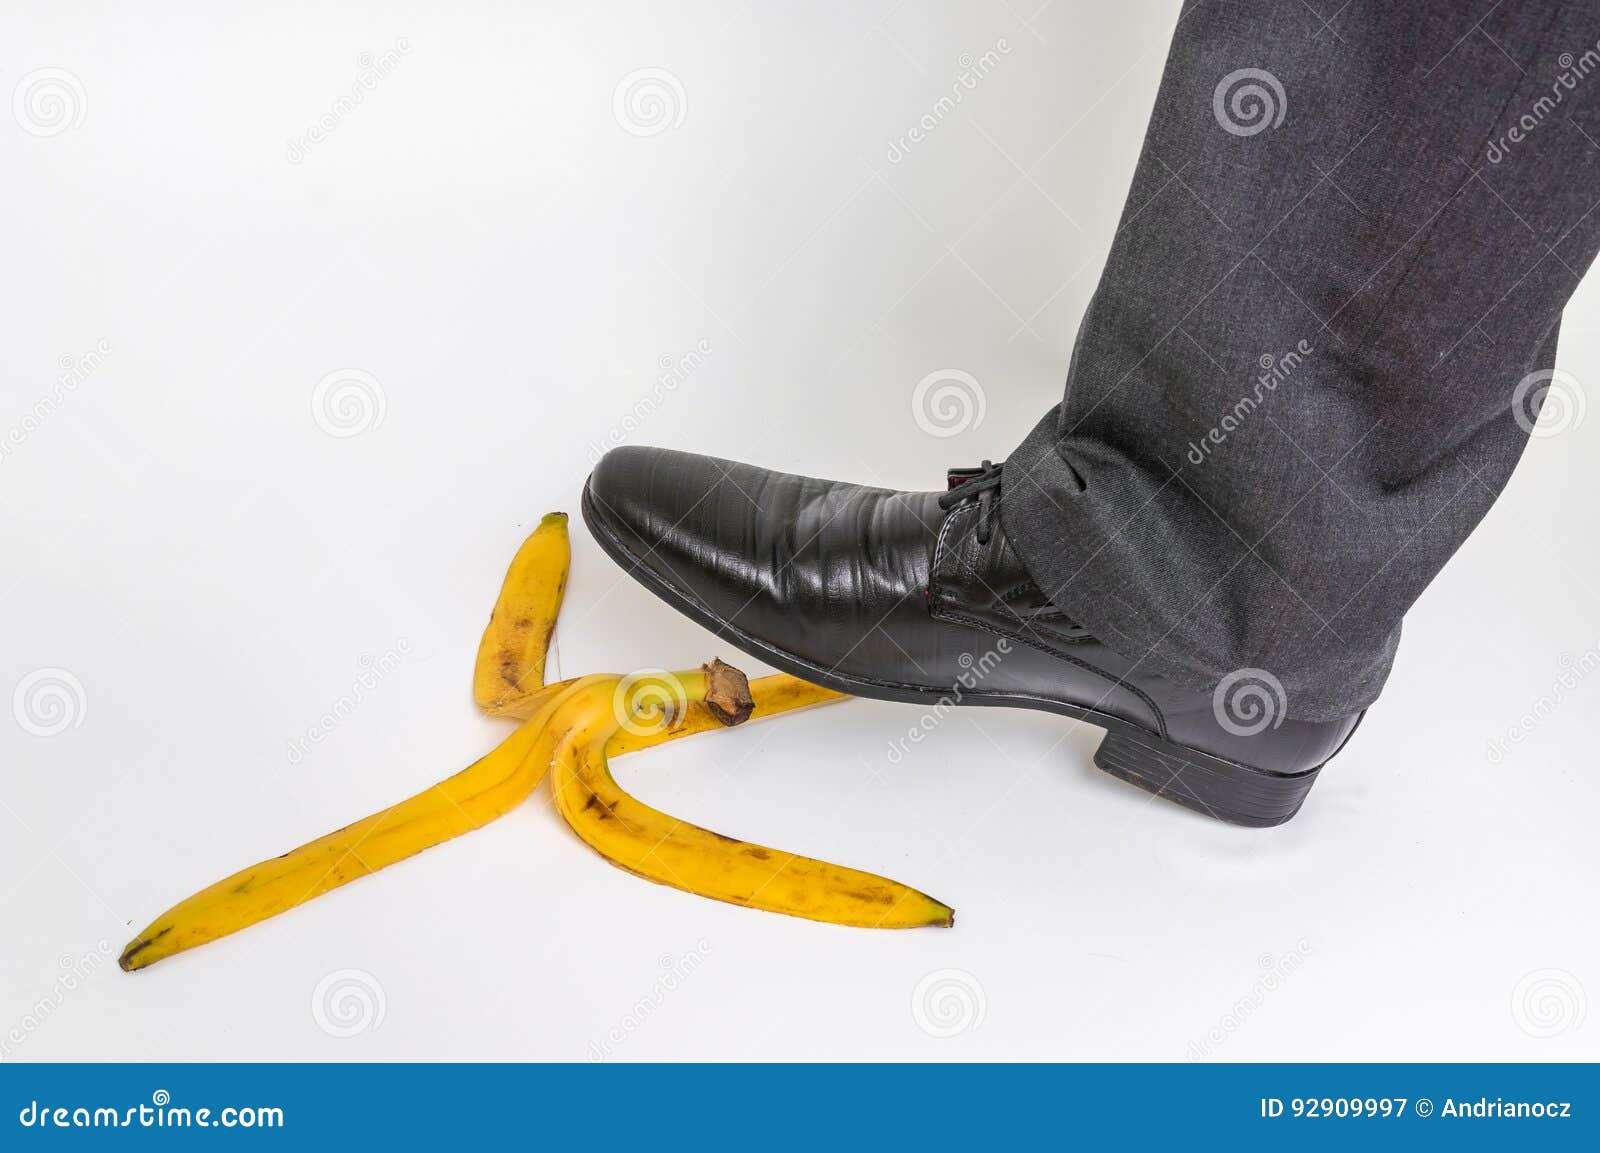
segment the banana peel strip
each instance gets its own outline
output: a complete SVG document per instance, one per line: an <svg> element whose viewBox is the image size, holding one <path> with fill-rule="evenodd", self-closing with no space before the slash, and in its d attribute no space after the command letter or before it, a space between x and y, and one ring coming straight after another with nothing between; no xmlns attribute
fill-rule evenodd
<svg viewBox="0 0 1600 1153"><path fill-rule="evenodd" d="M624 711L609 704L625 695L626 678L610 684L592 684L564 699L551 726L560 732L552 765L552 787L557 808L577 836L618 867L650 880L713 899L819 921L866 928L908 928L953 925L954 910L924 893L878 875L728 837L656 810L622 790L607 765L614 739L632 723ZM693 683L673 687L692 701L705 690Z"/></svg>

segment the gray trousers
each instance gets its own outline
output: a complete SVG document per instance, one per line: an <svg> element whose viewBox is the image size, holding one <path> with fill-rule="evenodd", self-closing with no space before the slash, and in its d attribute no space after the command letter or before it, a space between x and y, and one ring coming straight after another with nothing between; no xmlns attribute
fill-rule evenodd
<svg viewBox="0 0 1600 1153"><path fill-rule="evenodd" d="M1558 432L1583 416L1582 386L1554 366L1561 311L1600 247L1600 2L1568 0L1193 0L1180 18L1119 230L1075 346L1064 397L1006 461L1002 518L1009 540L1055 604L1141 668L1205 690L1236 669L1262 669L1283 683L1290 716L1319 721L1355 712L1375 700L1391 666L1405 612L1497 499L1530 438Z"/></svg>

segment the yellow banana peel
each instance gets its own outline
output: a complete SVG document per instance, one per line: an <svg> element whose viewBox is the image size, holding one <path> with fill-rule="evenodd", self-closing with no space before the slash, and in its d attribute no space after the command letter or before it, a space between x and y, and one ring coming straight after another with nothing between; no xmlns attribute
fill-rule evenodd
<svg viewBox="0 0 1600 1153"><path fill-rule="evenodd" d="M552 788L558 810L577 835L614 865L650 880L718 900L814 920L859 927L904 928L953 925L954 910L926 894L881 876L725 836L658 811L621 790L608 768L608 753L619 733L632 731L653 715L668 726L686 702L701 702L717 691L715 667L703 671L642 678L587 683L562 699L552 716L551 728L559 732L552 767Z"/></svg>
<svg viewBox="0 0 1600 1153"><path fill-rule="evenodd" d="M546 515L516 552L479 645L474 671L474 698L479 707L493 715L528 716L536 706L534 699L544 684L546 656L564 594L570 563L567 513L553 512Z"/></svg>
<svg viewBox="0 0 1600 1153"><path fill-rule="evenodd" d="M471 766L408 799L293 850L240 871L178 903L157 918L126 946L118 963L130 972L284 912L360 877L477 828L508 812L533 792L549 768L562 722L555 719L555 709L579 688L621 679L602 675L558 682L518 701L527 718L504 742ZM664 725L617 730L607 751L616 756L725 725L709 705L696 699ZM752 717L764 717L841 697L837 694L789 677L773 676L754 681Z"/></svg>
<svg viewBox="0 0 1600 1153"><path fill-rule="evenodd" d="M580 838L625 870L713 898L836 923L882 927L951 924L952 910L924 894L875 875L727 838L667 816L625 794L610 775L607 759L712 729L845 698L841 694L780 673L747 683L742 673L718 661L688 672L590 676L544 685L545 660L571 563L566 513L546 514L515 555L481 641L474 672L474 701L488 713L522 721L518 728L490 753L449 778L399 803L291 851L233 874L168 909L127 945L118 962L130 971L245 928L502 816L526 798L555 764L557 807Z"/></svg>

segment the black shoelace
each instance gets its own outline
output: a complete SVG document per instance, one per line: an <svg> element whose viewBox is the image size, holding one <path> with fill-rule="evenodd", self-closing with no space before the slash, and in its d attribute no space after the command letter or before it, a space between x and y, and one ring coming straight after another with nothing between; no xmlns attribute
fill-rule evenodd
<svg viewBox="0 0 1600 1153"><path fill-rule="evenodd" d="M959 504L976 499L979 508L977 535L978 543L987 544L990 539L1003 465L984 460L980 469L950 470L948 476L949 490L938 498L939 507L947 512Z"/></svg>

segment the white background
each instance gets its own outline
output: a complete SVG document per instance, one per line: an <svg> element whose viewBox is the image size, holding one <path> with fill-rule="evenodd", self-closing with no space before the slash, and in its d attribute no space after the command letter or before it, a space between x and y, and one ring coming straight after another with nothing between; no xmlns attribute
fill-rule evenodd
<svg viewBox="0 0 1600 1153"><path fill-rule="evenodd" d="M1533 445L1506 496L1413 613L1388 693L1293 822L1271 832L1225 828L1093 771L1097 731L1031 712L958 712L896 765L886 755L921 710L862 701L663 748L618 764L625 786L697 823L907 880L957 907L955 930L873 934L756 913L649 885L608 866L569 834L542 794L502 821L255 928L129 977L100 958L189 891L383 806L465 765L506 732L471 707L469 669L506 561L543 511L575 508L594 444L611 435L895 487L938 487L944 467L1003 457L1058 395L1077 322L1109 248L1178 4L1037 3L568 5L284 3L245 17L204 5L11 4L0 60L4 94L41 67L71 73L64 132L0 110L5 199L0 426L16 431L63 370L105 341L101 362L0 457L0 1034L7 1058L585 1058L616 1029L615 1059L780 1056L1600 1058L1600 1031L1583 989L1600 994L1595 675L1554 691L1564 668L1600 658L1600 417ZM618 573L574 520L574 567L553 675L693 663L724 650ZM916 382L947 367L973 374L987 398L982 423L940 440L911 417ZM619 80L640 68L668 69L684 93L659 134L633 135L612 107ZM377 380L383 403L342 438L312 408L319 379L353 367ZM373 660L403 644L402 660L299 764L287 754ZM1593 278L1572 302L1560 358L1580 382L1600 380ZM39 669L69 672L63 731L46 737L12 693ZM964 60L993 50L1000 62L896 164L888 149L954 88ZM318 984L342 969L366 974L348 1038L319 1025ZM400 60L319 143L291 148L387 52ZM932 1013L961 1031L934 1037L912 1009L919 982L949 968L962 973ZM1560 698L1496 764L1487 746L1553 696ZM655 378L704 341L704 364L664 394ZM693 952L699 967L660 998L661 965ZM63 959L96 957L88 981L63 991Z"/></svg>

